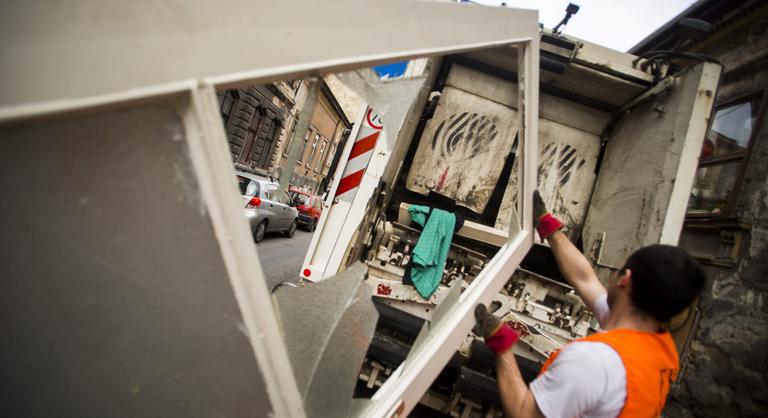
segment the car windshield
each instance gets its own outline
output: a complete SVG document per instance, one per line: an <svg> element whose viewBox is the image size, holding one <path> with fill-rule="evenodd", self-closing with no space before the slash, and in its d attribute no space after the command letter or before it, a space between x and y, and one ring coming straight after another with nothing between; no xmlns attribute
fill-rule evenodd
<svg viewBox="0 0 768 418"><path fill-rule="evenodd" d="M310 196L296 192L290 192L291 199L299 205L308 206L310 201Z"/></svg>

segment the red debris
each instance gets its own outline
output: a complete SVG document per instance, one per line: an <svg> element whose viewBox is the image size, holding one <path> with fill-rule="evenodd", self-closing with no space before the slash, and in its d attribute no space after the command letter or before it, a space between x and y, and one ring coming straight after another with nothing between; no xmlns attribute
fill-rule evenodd
<svg viewBox="0 0 768 418"><path fill-rule="evenodd" d="M389 296L391 294L392 290L390 286L388 285L382 284L378 284L377 289L377 295Z"/></svg>

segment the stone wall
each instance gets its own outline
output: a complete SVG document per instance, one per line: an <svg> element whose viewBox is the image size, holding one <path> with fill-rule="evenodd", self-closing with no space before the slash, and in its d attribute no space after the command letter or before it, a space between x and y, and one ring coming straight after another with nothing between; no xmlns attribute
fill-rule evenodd
<svg viewBox="0 0 768 418"><path fill-rule="evenodd" d="M272 172L278 151L280 139L284 137L284 131L292 115L293 101L289 98L278 95L282 92L274 86L251 86L251 87L220 93L220 97L226 132L228 137L232 158L235 164Z"/></svg>
<svg viewBox="0 0 768 418"><path fill-rule="evenodd" d="M766 378L768 359L768 278L768 134L764 128L758 139L740 198L745 208L742 219L752 224L745 231L737 262L733 268L708 268L710 275L710 288L706 290L699 305L700 317L689 352L687 368L680 384L675 387L664 415L671 417L753 417L764 416L768 407L768 385Z"/></svg>
<svg viewBox="0 0 768 418"><path fill-rule="evenodd" d="M703 261L709 276L708 285L698 305L698 320L694 325L685 355L681 380L673 387L664 415L668 417L763 417L768 413L768 306L768 172L768 122L765 110L767 102L762 100L763 113L757 117L752 151L744 172L744 180L738 194L735 216L729 219L686 222L680 245L698 253L706 250L711 256ZM719 57L726 67L718 96L718 104L750 94L760 94L768 88L768 21L764 16L741 19L749 22L702 51Z"/></svg>
<svg viewBox="0 0 768 418"><path fill-rule="evenodd" d="M290 150L291 144L295 138L293 138L301 110L304 108L308 95L308 84L306 80L295 80L290 82L280 82L275 84L287 95L293 94L292 99L293 105L286 117L282 134L278 141L272 156L271 167L270 173L276 178L279 178L282 167Z"/></svg>

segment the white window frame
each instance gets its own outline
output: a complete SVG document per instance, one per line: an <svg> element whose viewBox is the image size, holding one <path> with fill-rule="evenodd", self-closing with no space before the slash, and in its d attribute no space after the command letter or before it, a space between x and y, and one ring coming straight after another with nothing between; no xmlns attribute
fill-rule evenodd
<svg viewBox="0 0 768 418"><path fill-rule="evenodd" d="M306 162L306 166L309 168L312 168L312 164L318 144L321 139L321 137L319 133L315 132L314 139L311 150Z"/></svg>
<svg viewBox="0 0 768 418"><path fill-rule="evenodd" d="M360 414L364 416L386 417L411 411L473 324L472 311L476 303L487 303L512 274L533 243L531 194L536 182L539 29L537 11L451 3L390 0L384 3L370 0L338 0L322 3L311 0L243 2L225 4L196 0L185 2L176 14L149 1L141 13L135 13L136 4L83 0L67 7L36 8L34 14L22 6L0 16L0 25L13 29L14 35L0 39L6 65L0 71L3 94L0 98L0 124L47 117L52 114L77 115L91 110L179 98L181 117L188 131L187 142L204 202L213 223L248 336L264 379L275 417L302 417L306 415L266 284L253 241L243 218L216 91L312 76L412 59L516 45L520 52L520 134L523 139L519 208L522 230L511 238L458 300L459 304L431 330L428 342L417 349L407 368L396 371ZM326 22L339 22L329 28ZM98 22L89 16L101 16Z"/></svg>

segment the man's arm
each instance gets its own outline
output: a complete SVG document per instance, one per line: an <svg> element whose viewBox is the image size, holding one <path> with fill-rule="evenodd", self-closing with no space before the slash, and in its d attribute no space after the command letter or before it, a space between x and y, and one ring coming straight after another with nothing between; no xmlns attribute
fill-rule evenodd
<svg viewBox="0 0 768 418"><path fill-rule="evenodd" d="M547 240L554 254L559 269L568 282L573 286L578 294L584 301L591 311L595 312L595 305L598 297L606 292L585 256L580 252L560 230L563 226L562 222L549 213L538 191L533 193L534 220L536 228L542 240Z"/></svg>
<svg viewBox="0 0 768 418"><path fill-rule="evenodd" d="M536 403L532 393L524 381L521 375L512 350L507 351L498 355L496 364L498 384L502 406L504 413L507 417L522 418L527 418L531 417L540 418L544 418Z"/></svg>
<svg viewBox="0 0 768 418"><path fill-rule="evenodd" d="M599 280L595 272L586 258L571 242L562 232L558 231L548 236L547 239L553 252L559 269L568 282L573 286L578 294L584 301L591 311L595 312L595 305L598 297L607 292Z"/></svg>
<svg viewBox="0 0 768 418"><path fill-rule="evenodd" d="M536 404L532 394L523 380L511 348L519 338L519 334L506 323L497 318L493 314L489 313L484 305L476 305L474 313L477 325L472 329L475 334L483 337L487 345L497 356L497 377L501 401L505 414L509 417L543 417Z"/></svg>

